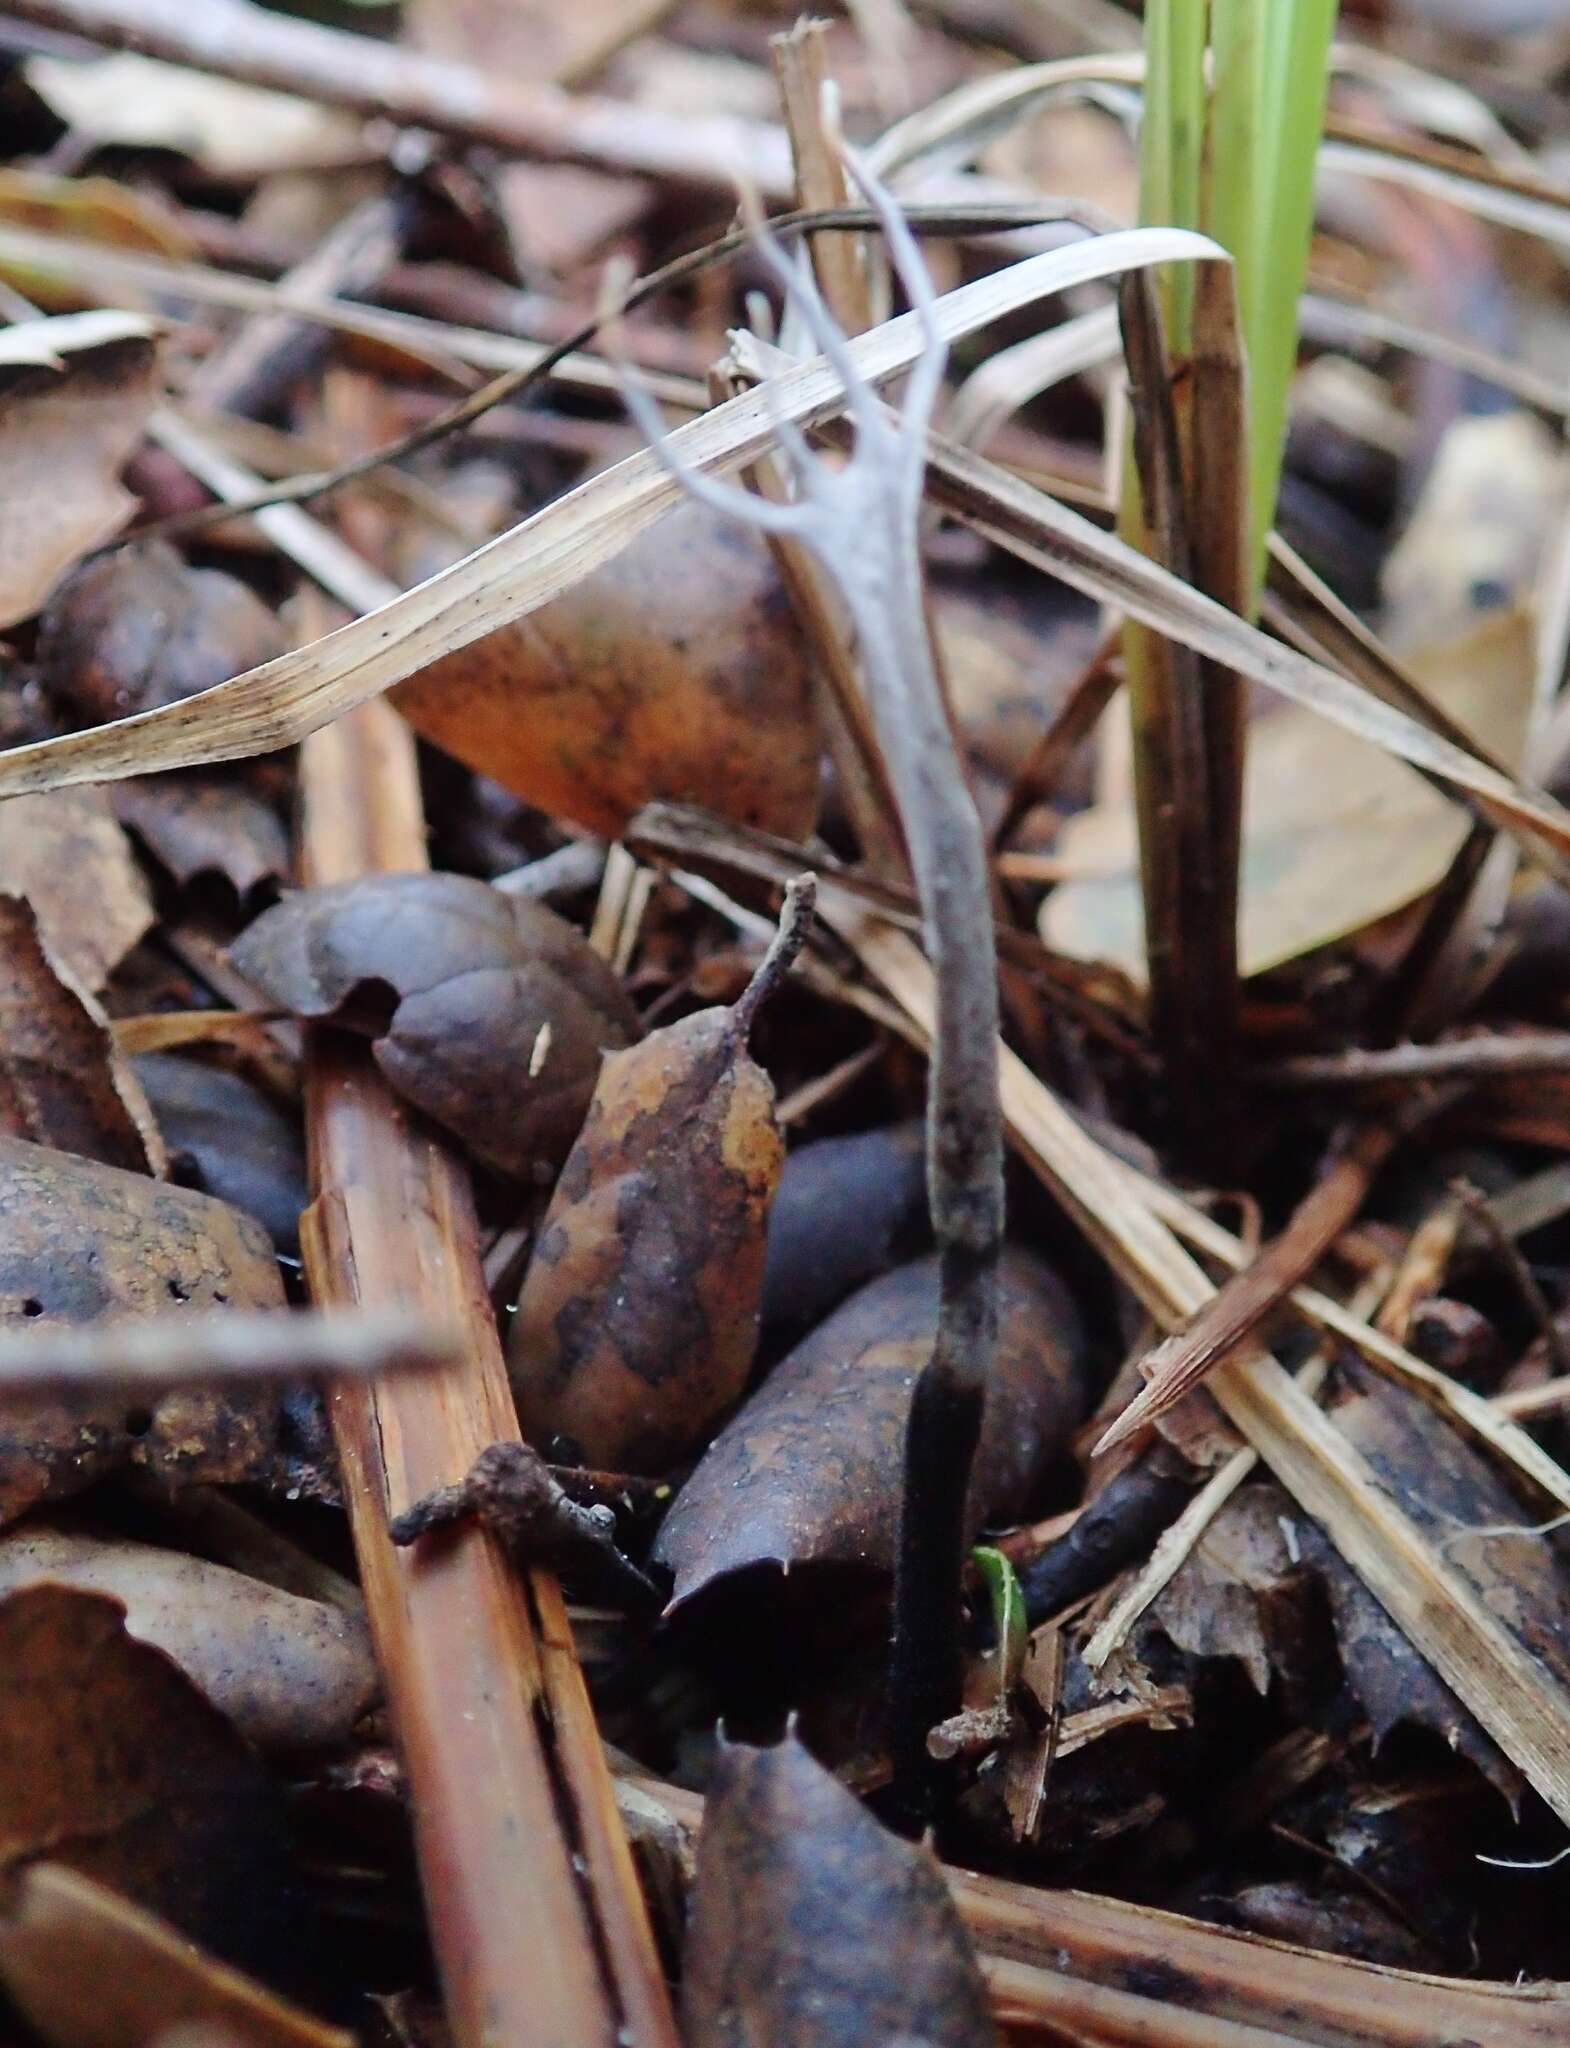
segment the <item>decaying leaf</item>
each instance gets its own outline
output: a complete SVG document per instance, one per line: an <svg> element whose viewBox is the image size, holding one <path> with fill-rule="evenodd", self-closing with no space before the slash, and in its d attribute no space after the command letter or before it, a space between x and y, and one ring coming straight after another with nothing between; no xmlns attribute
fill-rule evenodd
<svg viewBox="0 0 1570 2048"><path fill-rule="evenodd" d="M773 1335L797 1336L810 1330L851 1292L906 1255L923 1248L927 1230L924 1128L917 1122L821 1139L789 1152L769 1218L762 1302L763 1327Z"/></svg>
<svg viewBox="0 0 1570 2048"><path fill-rule="evenodd" d="M285 1874L287 1854L276 1795L258 1761L222 1717L163 1654L128 1636L118 1602L102 1595L47 1584L0 1599L0 1866L43 1854L170 1918L185 1934L246 1967L266 1956L278 1934L276 1888Z"/></svg>
<svg viewBox="0 0 1570 2048"><path fill-rule="evenodd" d="M242 2048L353 2048L353 2036L325 2024L205 1953L158 1916L131 1904L100 1883L58 1863L39 1861L17 1873L10 1899L0 1916L0 1985L31 2028L51 2048L144 2048L148 2042L178 2039L242 2044Z"/></svg>
<svg viewBox="0 0 1570 2048"><path fill-rule="evenodd" d="M0 1317L48 1327L237 1307L268 1310L282 1307L282 1289L270 1243L258 1223L227 1205L197 1193L21 1141L0 1139ZM0 1407L0 1521L10 1521L38 1501L73 1494L119 1463L136 1462L168 1479L240 1480L264 1467L269 1453L271 1405L254 1397L190 1392L168 1395L151 1410L128 1410L124 1397L88 1396Z"/></svg>
<svg viewBox="0 0 1570 2048"><path fill-rule="evenodd" d="M28 82L69 127L100 142L181 151L217 177L243 177L296 164L320 165L352 160L361 153L360 122L300 96L242 84L196 69L120 52L91 62L40 56L27 61Z"/></svg>
<svg viewBox="0 0 1570 2048"><path fill-rule="evenodd" d="M1544 547L1564 513L1567 473L1559 438L1531 413L1507 411L1457 418L1443 434L1420 498L1381 571L1381 634L1398 652L1464 638L1480 614L1507 603L1531 607Z"/></svg>
<svg viewBox="0 0 1570 2048"><path fill-rule="evenodd" d="M1265 1695L1277 1665L1302 1659L1301 1645L1307 1623L1304 1608L1306 1576L1285 1532L1291 1514L1290 1501L1271 1484L1245 1488L1220 1511L1149 1612L1149 1620L1180 1649L1201 1660L1231 1657L1241 1663L1255 1689Z"/></svg>
<svg viewBox="0 0 1570 2048"><path fill-rule="evenodd" d="M201 1558L148 1545L29 1523L0 1535L0 1597L47 1582L110 1595L123 1606L128 1635L163 1652L246 1739L263 1751L323 1748L344 1740L376 1694L377 1681L364 1624L343 1612Z"/></svg>
<svg viewBox="0 0 1570 2048"><path fill-rule="evenodd" d="M130 846L101 789L56 791L0 803L0 889L27 900L36 914L42 939L53 959L93 992L103 988L114 968L153 926L154 914L148 890Z"/></svg>
<svg viewBox="0 0 1570 2048"><path fill-rule="evenodd" d="M191 568L168 543L154 541L127 546L84 565L55 592L39 623L39 666L44 686L63 712L80 723L103 723L180 701L284 652L288 638L274 615L247 586L220 570Z"/></svg>
<svg viewBox="0 0 1570 2048"><path fill-rule="evenodd" d="M1244 840L1239 938L1241 970L1254 975L1342 938L1409 904L1439 882L1469 830L1466 815L1394 758L1348 731L1295 706L1256 722L1251 729L1245 776ZM1114 963L1141 981L1145 972L1142 916L1131 811L1122 805L1083 812L1065 825L1058 845L1075 878L1051 892L1041 909L1041 933L1047 944L1073 957ZM1531 701L1534 645L1529 618L1513 611L1414 658L1409 666L1439 704L1504 760L1519 760Z"/></svg>
<svg viewBox="0 0 1570 2048"><path fill-rule="evenodd" d="M704 1816L683 1973L683 2011L689 2048L870 2048L870 2044L924 2044L924 2048L988 2048L997 2040L981 1976L956 1910L930 1852L889 1834L798 1742L791 1738L771 1751L731 1745L722 1751Z"/></svg>
<svg viewBox="0 0 1570 2048"><path fill-rule="evenodd" d="M614 837L644 803L659 799L702 803L730 819L800 840L810 832L818 811L819 749L804 645L763 545L713 513L688 506L669 515L617 559L551 603L424 669L400 686L392 700L420 733L542 810Z"/></svg>
<svg viewBox="0 0 1570 2048"><path fill-rule="evenodd" d="M1570 1574L1558 1558L1556 1534L1536 1526L1543 1518L1512 1495L1489 1462L1413 1393L1381 1382L1333 1412L1336 1423L1368 1460L1378 1482L1438 1547L1520 1645L1563 1684L1570 1675L1564 1620L1570 1605ZM1402 1722L1428 1726L1470 1759L1512 1799L1519 1788L1519 1775L1348 1570L1338 1555L1311 1524L1304 1546L1325 1576L1349 1680L1363 1703L1378 1740Z"/></svg>
<svg viewBox="0 0 1570 2048"><path fill-rule="evenodd" d="M901 1267L855 1294L783 1361L716 1439L678 1497L657 1538L655 1558L676 1573L672 1605L681 1605L724 1575L763 1565L831 1564L888 1573L894 1561L906 1423L914 1380L931 1352L938 1299L936 1260ZM1062 1450L1086 1400L1079 1315L1056 1274L1031 1255L1010 1247L1002 1264L999 1342L970 1492L971 1527L1022 1511L1043 1468Z"/></svg>
<svg viewBox="0 0 1570 2048"><path fill-rule="evenodd" d="M373 1036L376 1061L394 1088L465 1142L478 1158L506 1173L525 1178L554 1166L570 1148L595 1084L602 1052L625 1047L638 1036L638 1017L613 974L577 931L543 904L452 873L398 873L297 892L255 920L232 949L235 966L274 1004Z"/></svg>
<svg viewBox="0 0 1570 2048"><path fill-rule="evenodd" d="M307 1202L303 1140L298 1123L239 1074L194 1058L152 1052L135 1058L133 1068L155 1113L177 1179L239 1209L261 1221L279 1250L297 1250L299 1217Z"/></svg>
<svg viewBox="0 0 1570 2048"><path fill-rule="evenodd" d="M109 797L117 816L179 884L185 887L203 877L219 876L232 888L236 901L243 906L260 887L285 883L292 870L287 835L275 810L242 782L220 773L189 771L161 777L133 778L113 786Z"/></svg>
<svg viewBox="0 0 1570 2048"><path fill-rule="evenodd" d="M120 469L140 439L157 395L156 325L140 316L118 313L86 313L28 322L0 331L0 626L8 626L36 611L62 573L125 522L135 502L118 481Z"/></svg>
<svg viewBox="0 0 1570 2048"><path fill-rule="evenodd" d="M135 1172L163 1173L167 1164L160 1132L139 1081L117 1050L109 1020L91 993L63 965L50 957L31 906L22 898L0 892L0 1128L7 1133Z"/></svg>
<svg viewBox="0 0 1570 2048"><path fill-rule="evenodd" d="M525 1433L543 1447L559 1435L571 1440L577 1461L612 1470L661 1471L700 1440L743 1390L757 1344L768 1213L784 1158L771 1080L747 1050L751 1023L799 948L810 912L811 893L794 884L780 935L736 1005L697 1012L606 1059L583 1127L554 1192L524 1284L509 1342L509 1368Z"/></svg>

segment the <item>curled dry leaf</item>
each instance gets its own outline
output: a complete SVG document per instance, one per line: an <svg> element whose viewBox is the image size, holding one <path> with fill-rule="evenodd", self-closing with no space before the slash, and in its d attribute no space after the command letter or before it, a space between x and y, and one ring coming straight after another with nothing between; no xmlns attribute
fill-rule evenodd
<svg viewBox="0 0 1570 2048"><path fill-rule="evenodd" d="M923 2048L991 2048L997 2039L979 1969L952 1899L930 1852L891 1835L793 1737L770 1751L734 1745L722 1750L704 1815L683 1972L683 2015L689 2048L867 2048L867 2044L923 2044Z"/></svg>
<svg viewBox="0 0 1570 2048"><path fill-rule="evenodd" d="M1246 768L1239 938L1241 971L1253 975L1343 938L1409 904L1439 882L1470 829L1466 815L1397 760L1355 734L1295 705L1258 721L1251 730ZM1125 804L1088 810L1067 822L1058 849L1076 877L1053 891L1042 907L1040 930L1047 944L1075 958L1112 962L1140 980L1144 975L1144 941L1131 812ZM1531 701L1533 668L1532 626L1525 614L1509 613L1414 659L1409 666L1437 703L1503 760L1520 759Z"/></svg>
<svg viewBox="0 0 1570 2048"><path fill-rule="evenodd" d="M176 1178L260 1220L280 1251L297 1251L299 1218L307 1202L304 1149L299 1123L238 1074L193 1058L155 1052L137 1057L132 1065L162 1130Z"/></svg>
<svg viewBox="0 0 1570 2048"><path fill-rule="evenodd" d="M753 1018L802 940L804 927L790 898L781 936L735 1006L699 1011L606 1059L584 1125L558 1182L526 1276L509 1342L509 1367L524 1431L542 1448L560 1436L571 1440L575 1461L604 1469L658 1472L695 1444L743 1391L757 1345L767 1217L785 1155L769 1075L751 1058L747 1041Z"/></svg>
<svg viewBox="0 0 1570 2048"><path fill-rule="evenodd" d="M129 1636L162 1651L246 1739L262 1750L299 1751L343 1742L376 1693L376 1673L364 1624L335 1608L264 1583L206 1559L144 1544L28 1524L0 1535L0 1597L47 1582L110 1595L122 1604Z"/></svg>
<svg viewBox="0 0 1570 2048"><path fill-rule="evenodd" d="M103 723L180 701L283 653L288 638L273 614L247 586L220 570L191 568L168 543L153 541L125 547L86 564L64 583L46 607L39 627L39 668L45 688L60 710L78 723Z"/></svg>
<svg viewBox="0 0 1570 2048"><path fill-rule="evenodd" d="M446 873L391 873L299 892L265 911L232 948L235 967L272 1003L373 1036L376 1061L393 1088L465 1142L479 1159L505 1173L525 1178L555 1165L570 1148L595 1084L602 1052L627 1046L638 1035L638 1017L615 977L578 931L537 900L504 894L472 878Z"/></svg>
<svg viewBox="0 0 1570 2048"><path fill-rule="evenodd" d="M0 892L0 1127L10 1134L136 1172L163 1173L167 1164L158 1127L138 1079L117 1050L110 1022L92 994L47 950L32 908L24 899Z"/></svg>
<svg viewBox="0 0 1570 2048"><path fill-rule="evenodd" d="M654 1557L676 1574L672 1605L677 1607L725 1575L763 1565L829 1564L892 1572L906 1424L914 1381L931 1353L938 1309L937 1261L930 1258L901 1268L859 1291L787 1357L716 1439L681 1492L658 1537ZM1007 1249L1001 1267L999 1340L970 1494L970 1527L1023 1510L1044 1467L1061 1452L1086 1405L1082 1333L1074 1303L1052 1270L1017 1248Z"/></svg>
<svg viewBox="0 0 1570 2048"><path fill-rule="evenodd" d="M61 574L123 524L135 502L119 481L119 471L139 441L157 396L156 325L138 315L102 312L23 322L0 334L0 628L36 612Z"/></svg>
<svg viewBox="0 0 1570 2048"><path fill-rule="evenodd" d="M824 1139L796 1148L787 1157L769 1218L762 1301L763 1325L771 1335L803 1335L858 1286L890 1267L900 1255L922 1250L927 1232L924 1128L916 1122Z"/></svg>
<svg viewBox="0 0 1570 2048"><path fill-rule="evenodd" d="M820 753L805 648L767 552L758 540L701 507L670 514L613 561L549 604L420 671L399 687L392 700L421 734L541 809L614 838L643 803L660 799L704 804L728 818L801 841L817 818Z"/></svg>
<svg viewBox="0 0 1570 2048"><path fill-rule="evenodd" d="M131 1904L103 1885L58 1863L40 1862L21 1870L0 1921L0 1981L11 2002L49 2048L142 2048L148 2042L179 2039L243 2044L243 2048L353 2048L353 2036L325 2024L207 1954L158 1916Z"/></svg>
<svg viewBox="0 0 1570 2048"><path fill-rule="evenodd" d="M52 958L90 990L101 990L116 966L154 925L153 905L133 852L101 789L56 791L0 803L0 889L27 900L36 914L42 938Z"/></svg>
<svg viewBox="0 0 1570 2048"><path fill-rule="evenodd" d="M45 1854L172 1920L182 1933L251 1968L265 1957L279 1934L277 1888L288 1872L279 1801L261 1765L228 1724L165 1655L129 1637L118 1602L102 1595L47 1584L0 1599L0 1863Z"/></svg>
<svg viewBox="0 0 1570 2048"><path fill-rule="evenodd" d="M1247 1487L1222 1508L1149 1611L1149 1621L1177 1647L1200 1661L1235 1657L1257 1692L1264 1696L1276 1671L1301 1664L1309 1619L1305 1606L1307 1577L1287 1538L1290 1502L1272 1485Z"/></svg>
<svg viewBox="0 0 1570 2048"><path fill-rule="evenodd" d="M245 905L260 887L285 883L292 871L287 835L274 809L244 784L226 775L189 771L168 776L130 779L111 788L111 801L118 818L183 888L203 877L218 876L228 883L238 904Z"/></svg>
<svg viewBox="0 0 1570 2048"><path fill-rule="evenodd" d="M271 1245L259 1224L232 1207L196 1193L21 1141L0 1139L0 1317L40 1328L237 1307L281 1309L284 1298ZM188 1392L168 1395L150 1411L128 1410L124 1397L85 1395L0 1407L0 1522L12 1520L41 1499L72 1495L115 1466L133 1461L166 1478L234 1482L266 1469L271 1451L271 1405L255 1397Z"/></svg>

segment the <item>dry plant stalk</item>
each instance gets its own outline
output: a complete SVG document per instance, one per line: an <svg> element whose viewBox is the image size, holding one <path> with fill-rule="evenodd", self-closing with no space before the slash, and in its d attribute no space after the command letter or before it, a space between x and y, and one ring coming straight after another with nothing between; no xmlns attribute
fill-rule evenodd
<svg viewBox="0 0 1570 2048"><path fill-rule="evenodd" d="M518 1441L517 1425L483 1277L469 1177L455 1148L398 1102L360 1045L324 1029L313 1033L308 1062L307 1112L313 1203L301 1224L307 1271L317 1301L433 1317L464 1331L462 1362L416 1379L339 1388L329 1402L371 1626L413 1794L416 1842L451 2031L458 2048L572 2043L674 2048L675 2034L653 1941L555 1577L540 1565L519 1573L486 1529L472 1524L398 1551L388 1523L434 1490L462 1481L492 1443ZM373 704L315 736L302 757L304 868L314 884L427 864L412 737L389 708Z"/></svg>
<svg viewBox="0 0 1570 2048"><path fill-rule="evenodd" d="M930 1208L941 1276L934 1351L916 1386L908 1427L888 1694L897 1797L912 1821L926 1818L934 1788L926 1734L959 1706L959 1636L965 1505L996 1337L998 1264L1003 1228L1002 1137L994 1048L998 1029L997 968L985 843L950 729L926 625L919 531L927 430L947 362L931 284L907 223L885 191L840 144L847 170L880 221L893 267L908 297L920 339L901 413L893 417L857 370L848 343L809 276L790 262L757 220L754 241L761 256L840 384L856 438L839 468L813 458L801 429L776 412L772 424L795 495L782 503L751 496L687 467L646 395L629 385L627 399L657 455L692 496L766 534L794 541L811 553L838 592L854 628L876 730L908 845L937 993L927 1124Z"/></svg>
<svg viewBox="0 0 1570 2048"><path fill-rule="evenodd" d="M1235 671L1132 622L1125 628L1124 659L1134 733L1135 786L1152 1021L1166 1076L1166 1120L1179 1153L1195 1164L1224 1165L1235 1108L1239 1021L1237 929L1242 801L1244 692ZM1119 301L1128 369L1135 503L1125 509L1121 532L1183 581L1242 615L1247 609L1247 425L1231 272L1227 265L1197 266L1189 404L1180 419L1154 282L1145 272L1126 279Z"/></svg>

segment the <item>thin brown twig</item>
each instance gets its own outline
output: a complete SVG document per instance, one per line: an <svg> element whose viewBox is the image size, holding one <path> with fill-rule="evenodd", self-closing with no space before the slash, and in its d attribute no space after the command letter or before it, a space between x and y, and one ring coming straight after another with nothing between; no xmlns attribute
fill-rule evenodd
<svg viewBox="0 0 1570 2048"><path fill-rule="evenodd" d="M1227 1282L1184 1329L1165 1339L1145 1360L1146 1384L1094 1446L1097 1456L1107 1453L1169 1410L1246 1342L1259 1325L1318 1264L1340 1233L1354 1221L1377 1174L1401 1141L1455 1098L1437 1093L1411 1100L1397 1116L1360 1125L1351 1132L1282 1231L1244 1270Z"/></svg>
<svg viewBox="0 0 1570 2048"><path fill-rule="evenodd" d="M1463 1178L1454 1183L1454 1192L1465 1212L1488 1239L1498 1259L1510 1277L1533 1320L1558 1376L1570 1375L1570 1343L1515 1237L1502 1226L1484 1190Z"/></svg>
<svg viewBox="0 0 1570 2048"><path fill-rule="evenodd" d="M788 164L781 132L765 124L690 112L680 115L522 82L408 47L276 14L240 0L10 0L6 9L11 19L82 37L104 48L129 49L166 61L527 157L566 160L728 192L738 170L769 196L780 196L788 186Z"/></svg>
<svg viewBox="0 0 1570 2048"><path fill-rule="evenodd" d="M1570 1032L1520 1032L1457 1037L1432 1044L1406 1044L1382 1048L1353 1048L1339 1053L1295 1056L1253 1069L1252 1080L1262 1087L1281 1090L1385 1088L1434 1081L1520 1078L1570 1071Z"/></svg>

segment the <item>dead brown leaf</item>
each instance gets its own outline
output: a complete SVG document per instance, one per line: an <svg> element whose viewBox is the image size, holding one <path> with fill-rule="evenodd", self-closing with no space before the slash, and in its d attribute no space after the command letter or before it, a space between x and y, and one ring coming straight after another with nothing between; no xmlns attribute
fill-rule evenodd
<svg viewBox="0 0 1570 2048"><path fill-rule="evenodd" d="M124 523L135 502L118 481L120 469L140 439L158 394L156 324L134 314L87 313L22 323L0 332L0 626L7 626L34 613L63 573Z"/></svg>
<svg viewBox="0 0 1570 2048"><path fill-rule="evenodd" d="M424 669L399 686L392 701L421 734L546 812L614 837L644 803L658 799L703 803L730 819L801 840L817 816L820 750L804 645L765 548L731 523L701 508L682 507L599 571L547 605Z"/></svg>
<svg viewBox="0 0 1570 2048"><path fill-rule="evenodd" d="M700 1840L684 1967L683 2012L689 2048L870 2048L870 2044L923 2043L925 2048L989 2048L997 2039L976 1959L931 1852L891 1836L793 1737L770 1751L730 1745L720 1753Z"/></svg>
<svg viewBox="0 0 1570 2048"><path fill-rule="evenodd" d="M200 1194L25 1142L0 1139L0 1317L44 1328L235 1307L280 1309L284 1298L271 1246L260 1226L237 1210ZM0 1521L10 1521L40 1500L71 1495L114 1466L132 1461L167 1479L235 1481L266 1468L271 1446L271 1404L257 1398L190 1392L168 1395L151 1410L128 1410L124 1396L85 1395L0 1409Z"/></svg>
<svg viewBox="0 0 1570 2048"><path fill-rule="evenodd" d="M117 1049L110 1022L92 994L48 954L32 907L22 898L0 892L0 1130L132 1171L162 1175L168 1169L162 1139L141 1085Z"/></svg>
<svg viewBox="0 0 1570 2048"><path fill-rule="evenodd" d="M78 792L56 791L0 803L0 889L27 900L36 914L41 936L52 958L87 988L98 992L123 958L153 926L154 914L147 887L125 834L113 816L104 790L91 789Z"/></svg>
<svg viewBox="0 0 1570 2048"><path fill-rule="evenodd" d="M353 2048L353 2036L325 2024L200 1950L166 1922L83 1874L54 1862L39 1862L18 1873L11 1901L0 1917L0 1981L13 2004L49 2048L138 2048L173 2037L238 2044L238 2048Z"/></svg>
<svg viewBox="0 0 1570 2048"><path fill-rule="evenodd" d="M204 877L222 877L242 906L264 885L282 885L291 875L291 860L287 835L274 809L240 781L219 774L190 771L160 777L134 778L112 786L110 797L116 815L182 888Z"/></svg>
<svg viewBox="0 0 1570 2048"><path fill-rule="evenodd" d="M1465 814L1402 764L1366 740L1295 705L1257 722L1251 730L1246 775L1239 939L1241 971L1254 975L1345 937L1408 905L1439 881L1470 829ZM1121 803L1086 811L1067 823L1058 849L1075 877L1046 898L1039 923L1046 943L1074 958L1111 962L1143 981L1144 948L1132 811ZM1410 665L1436 701L1503 760L1519 760L1531 701L1533 649L1530 619L1514 611L1419 654Z"/></svg>
<svg viewBox="0 0 1570 2048"><path fill-rule="evenodd" d="M47 1582L110 1595L124 1607L126 1629L134 1639L164 1652L246 1739L263 1751L323 1748L345 1740L376 1694L377 1679L364 1624L338 1609L278 1588L203 1558L137 1543L29 1523L0 1535L0 1597Z"/></svg>
<svg viewBox="0 0 1570 2048"><path fill-rule="evenodd" d="M914 1380L931 1352L937 1305L937 1261L930 1259L898 1269L855 1294L784 1360L716 1439L678 1497L656 1540L655 1558L676 1573L672 1605L680 1605L725 1575L761 1565L833 1564L886 1573L893 1569L906 1423ZM1078 1314L1056 1275L1028 1253L1010 1247L1002 1264L999 1341L970 1497L971 1526L1024 1509L1034 1480L1063 1448L1086 1400Z"/></svg>
<svg viewBox="0 0 1570 2048"><path fill-rule="evenodd" d="M181 701L284 652L289 639L274 615L246 585L220 570L191 568L168 543L155 541L124 547L84 565L55 592L39 623L40 678L54 703L75 723L99 724Z"/></svg>
<svg viewBox="0 0 1570 2048"><path fill-rule="evenodd" d="M284 1873L286 1854L277 1797L258 1761L222 1717L163 1654L129 1637L118 1602L98 1594L45 1585L0 1600L0 1866L43 1854L168 1917L186 1934L232 1959L246 1960L264 1946L262 1923L271 1912L267 1894Z"/></svg>
<svg viewBox="0 0 1570 2048"><path fill-rule="evenodd" d="M235 968L268 999L308 1018L326 1019L373 1037L376 1061L393 1088L460 1138L485 1163L523 1179L555 1165L572 1144L595 1084L602 1051L625 1046L638 1035L638 1017L614 976L577 930L538 901L502 893L472 878L448 873L389 873L293 894L255 920L232 949Z"/></svg>
<svg viewBox="0 0 1570 2048"><path fill-rule="evenodd" d="M660 1472L692 1447L741 1394L757 1344L767 1218L784 1157L771 1080L746 1049L752 1007L744 1004L697 1012L606 1059L581 1133L563 1170L539 1236L509 1340L509 1366L524 1431L542 1448L559 1435L571 1439L574 1461L613 1470Z"/></svg>

